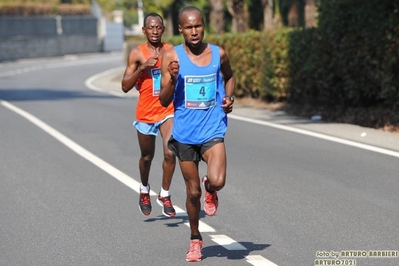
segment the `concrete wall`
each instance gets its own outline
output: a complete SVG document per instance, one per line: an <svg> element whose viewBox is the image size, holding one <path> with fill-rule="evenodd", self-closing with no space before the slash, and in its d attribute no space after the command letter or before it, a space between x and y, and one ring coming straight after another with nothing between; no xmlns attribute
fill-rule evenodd
<svg viewBox="0 0 399 266"><path fill-rule="evenodd" d="M98 19L91 16L84 16L62 17L0 17L0 61L14 60L24 58L30 58L60 56L68 54L99 52L103 50L102 43L98 36Z"/></svg>

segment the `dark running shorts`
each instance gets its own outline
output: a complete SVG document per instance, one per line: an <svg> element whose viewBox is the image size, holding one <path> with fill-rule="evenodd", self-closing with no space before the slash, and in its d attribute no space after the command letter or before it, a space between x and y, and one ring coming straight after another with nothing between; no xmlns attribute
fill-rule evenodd
<svg viewBox="0 0 399 266"><path fill-rule="evenodd" d="M203 144L193 145L195 144L184 144L177 141L171 135L171 137L168 142L168 148L182 161L200 161L202 158L202 154L204 153L213 146L219 143L223 143L225 139L221 138L215 138Z"/></svg>

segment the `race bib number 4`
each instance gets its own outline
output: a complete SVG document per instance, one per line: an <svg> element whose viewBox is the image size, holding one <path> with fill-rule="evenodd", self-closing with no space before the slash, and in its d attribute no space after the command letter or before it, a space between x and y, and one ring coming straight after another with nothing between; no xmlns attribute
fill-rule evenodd
<svg viewBox="0 0 399 266"><path fill-rule="evenodd" d="M210 74L212 75L200 76L185 76L185 107L192 109L206 109L212 107L216 104L216 74Z"/></svg>
<svg viewBox="0 0 399 266"><path fill-rule="evenodd" d="M153 96L159 96L161 87L161 72L160 68L153 68L152 70L151 68L151 73L153 84Z"/></svg>

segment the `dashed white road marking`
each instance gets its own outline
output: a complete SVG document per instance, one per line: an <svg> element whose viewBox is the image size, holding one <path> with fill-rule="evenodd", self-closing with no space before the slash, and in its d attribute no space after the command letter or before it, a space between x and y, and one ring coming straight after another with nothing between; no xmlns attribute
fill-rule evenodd
<svg viewBox="0 0 399 266"><path fill-rule="evenodd" d="M248 249L244 247L244 246L229 237L225 235L210 235L213 241L226 249L232 251L244 251ZM260 255L246 255L245 258L247 262L255 266L279 266Z"/></svg>
<svg viewBox="0 0 399 266"><path fill-rule="evenodd" d="M215 232L215 229L205 223L201 221L199 221L199 231L202 232ZM176 213L175 217L184 217L185 219L186 220L187 214L184 210L179 207L175 205L174 206ZM188 221L185 221L184 224L190 228L189 223Z"/></svg>
<svg viewBox="0 0 399 266"><path fill-rule="evenodd" d="M62 61L50 61L53 59L47 59L47 63L40 62L40 65L29 66L18 69L0 72L0 78L12 76L44 69L52 69L66 67L71 66L91 64L95 64L104 62L115 61L119 60L118 56L114 58L113 57L109 58L84 58L80 59L79 57L75 56L69 56L67 55L62 58L66 59ZM22 62L25 60L20 60L18 61Z"/></svg>
<svg viewBox="0 0 399 266"><path fill-rule="evenodd" d="M225 235L210 235L213 241L222 246L228 250L247 250L246 248L234 240Z"/></svg>
<svg viewBox="0 0 399 266"><path fill-rule="evenodd" d="M139 194L139 187L140 183L116 168L90 152L61 133L34 116L19 108L5 101L0 100L0 104L12 111L20 115L46 132L72 150L110 175ZM335 142L376 152L396 157L399 157L399 152L394 151L343 139L292 127L254 119L239 116L231 114L228 116L233 119L254 123L297 133ZM93 81L103 76L121 71L121 66L95 75L86 80L85 85L91 89L103 93L111 94L120 97L126 97L127 95L121 92L114 92L97 87L93 85ZM225 235L210 235L213 241L228 250L247 250L244 246ZM66 66L66 64L59 65L55 65L42 67L42 66L29 67L1 73L0 78L29 72L43 69L44 68L54 68ZM248 263L255 266L278 266L261 255L248 255L244 257ZM200 232L215 232L215 229L200 221ZM176 217L186 217L187 213L182 209L177 206L174 206L176 210ZM153 196L157 195L152 189L150 193ZM188 222L184 223L189 226Z"/></svg>
<svg viewBox="0 0 399 266"><path fill-rule="evenodd" d="M107 173L122 183L136 192L140 193L139 189L140 183L84 148L61 133L36 117L8 102L0 99L0 104L23 117L62 143L76 153L82 157ZM119 67L105 71L91 77L85 81L85 85L89 88L96 91L109 94L120 97L127 97L125 93L114 92L97 87L93 85L93 81L102 76L122 71L120 66ZM234 240L224 235L211 235L212 240L228 250L247 250L246 248ZM56 64L51 66L42 66L30 67L2 73L0 77L10 76L48 68L54 68L66 66L67 64L60 65ZM278 266L260 255L245 256L247 262L255 266ZM202 221L199 221L199 231L204 232L212 233L217 231L216 230ZM176 210L176 217L184 217L186 220L187 214L184 210L177 206L174 206ZM151 189L150 194L151 196L155 196L158 194ZM189 222L184 222L188 226L189 228Z"/></svg>
<svg viewBox="0 0 399 266"><path fill-rule="evenodd" d="M249 255L245 257L247 262L255 266L278 266L278 265L270 261L259 255Z"/></svg>
<svg viewBox="0 0 399 266"><path fill-rule="evenodd" d="M28 73L34 71L43 69L43 66L30 66L32 67L27 67L19 69L9 71L5 71L1 73L0 74L0 78L3 77L13 76L16 75L24 73Z"/></svg>

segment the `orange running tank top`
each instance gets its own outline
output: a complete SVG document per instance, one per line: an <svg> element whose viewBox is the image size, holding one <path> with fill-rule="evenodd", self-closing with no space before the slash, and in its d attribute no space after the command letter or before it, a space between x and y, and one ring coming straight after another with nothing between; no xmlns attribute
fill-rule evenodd
<svg viewBox="0 0 399 266"><path fill-rule="evenodd" d="M136 120L139 122L150 123L154 123L158 122L162 120L166 117L174 114L173 102L168 107L164 107L160 104L159 97L161 77L160 70L161 62L161 58L160 58L154 68L148 70L142 73L140 77L137 82L137 89L139 92L139 97L136 108ZM152 55L146 44L143 44L138 47L142 52L144 56L145 60L148 60ZM173 47L163 42L164 49L167 50Z"/></svg>

